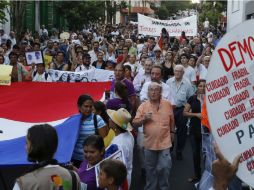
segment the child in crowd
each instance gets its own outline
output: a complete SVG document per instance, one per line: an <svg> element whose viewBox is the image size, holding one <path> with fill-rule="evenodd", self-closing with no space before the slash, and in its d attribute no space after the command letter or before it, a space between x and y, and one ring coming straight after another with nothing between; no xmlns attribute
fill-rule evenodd
<svg viewBox="0 0 254 190"><path fill-rule="evenodd" d="M125 166L121 161L112 159L111 160L107 160L103 161L100 165L99 183L99 187L102 188L104 188L108 190L123 190L122 186L123 186L124 181L126 180L127 174L127 170Z"/></svg>

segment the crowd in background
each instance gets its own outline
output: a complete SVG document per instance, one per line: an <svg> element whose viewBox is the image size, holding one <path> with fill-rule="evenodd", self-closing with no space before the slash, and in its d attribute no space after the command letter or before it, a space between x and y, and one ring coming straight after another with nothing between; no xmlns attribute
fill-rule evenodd
<svg viewBox="0 0 254 190"><path fill-rule="evenodd" d="M146 190L154 190L159 189L163 190L174 189L174 184L169 184L169 178L173 155L179 161L184 162L185 157L190 156L182 154L189 134L191 144L194 170L188 181L197 185L200 190L207 190L212 186L213 180L211 173L212 161L216 159L212 146L213 139L210 133L209 126L205 126L201 121L207 116L202 114L204 104L206 78L211 56L223 33L220 27L213 27L206 24L200 27L196 36L186 36L184 30L179 37L170 36L164 28L160 37L139 35L137 26L132 24L126 25L113 25L90 26L78 31L66 33L67 37L63 37L63 33L54 30L50 33L43 25L38 33L24 32L18 41L13 31L8 35L1 30L0 64L13 65L11 77L12 82L30 81L39 82L52 82L52 78L48 74L48 69L77 72L98 69L114 71L114 79L111 84L110 92L104 102L95 102L89 95L81 95L77 103L78 110L83 115L79 135L73 152L72 161L81 181L85 183L89 190L100 189L96 187L94 170L86 170L105 158L105 148L109 147L123 150L126 169L122 169L123 176L127 176L127 186L113 179L117 186L126 189L130 188L131 182L134 142L137 142L141 173L146 177ZM49 64L44 63L28 65L25 56L27 51L42 51L43 56L52 56L52 60ZM240 180L236 178L229 188L239 190L241 186ZM100 186L108 188L115 185L112 181L111 185ZM108 163L101 167L106 168ZM203 164L205 169L200 169ZM132 124L133 128L128 125Z"/></svg>

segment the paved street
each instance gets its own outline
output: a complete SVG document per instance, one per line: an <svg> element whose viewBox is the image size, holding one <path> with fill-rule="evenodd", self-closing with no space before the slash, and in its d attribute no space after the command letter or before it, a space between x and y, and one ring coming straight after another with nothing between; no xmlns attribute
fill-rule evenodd
<svg viewBox="0 0 254 190"><path fill-rule="evenodd" d="M177 161L173 151L172 162L173 160L171 174L170 178L171 190L195 190L195 188L193 184L188 182L187 179L192 176L193 176L193 171L192 160L191 147L189 142L188 140L183 154L183 160L181 161ZM145 179L141 177L140 167L138 157L137 159L137 154L134 154L134 159L132 183L131 190L143 190L144 188L145 183ZM136 152L136 149L133 151Z"/></svg>
<svg viewBox="0 0 254 190"><path fill-rule="evenodd" d="M187 179L191 176L193 175L192 157L191 152L191 147L189 141L187 141L183 155L183 161L178 161L175 159L174 152L173 153L173 166L171 172L170 180L171 186L171 190L195 190L195 188L193 184L188 182ZM134 159L133 170L132 183L131 190L143 190L144 188L145 183L145 179L141 177L140 166L139 161L137 156L136 147L134 150ZM11 167L13 168L9 168L1 169L0 177L3 176L5 181L8 185L8 190L13 188L12 187L13 182L16 177L24 172L24 167ZM0 190L5 190L3 186L2 180L0 180Z"/></svg>

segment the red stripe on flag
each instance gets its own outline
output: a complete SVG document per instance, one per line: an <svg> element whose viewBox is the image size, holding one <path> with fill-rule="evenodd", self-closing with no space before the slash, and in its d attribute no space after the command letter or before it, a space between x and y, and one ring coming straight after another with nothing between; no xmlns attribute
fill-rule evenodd
<svg viewBox="0 0 254 190"><path fill-rule="evenodd" d="M0 118L4 118L17 121L28 122L47 122L54 121L66 118L73 114L78 113L77 105L77 101L78 97L82 94L88 94L92 96L94 100L99 100L102 98L104 91L110 89L110 82L77 83L51 83L29 82L22 83L14 83L10 86L0 86Z"/></svg>

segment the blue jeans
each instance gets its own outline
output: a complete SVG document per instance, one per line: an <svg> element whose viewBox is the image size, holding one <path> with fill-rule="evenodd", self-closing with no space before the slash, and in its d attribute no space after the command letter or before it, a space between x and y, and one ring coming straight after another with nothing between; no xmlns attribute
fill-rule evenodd
<svg viewBox="0 0 254 190"><path fill-rule="evenodd" d="M144 150L145 156L146 179L146 181L145 190L168 190L170 189L169 180L170 171L172 164L170 152L170 148L163 150L150 150L146 149ZM159 188L156 187L159 186Z"/></svg>

